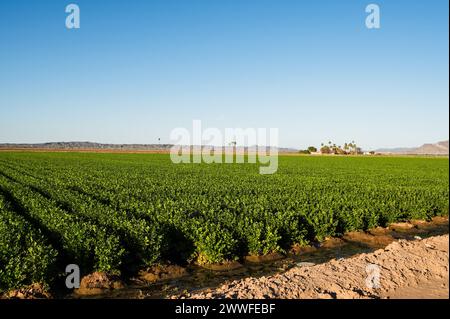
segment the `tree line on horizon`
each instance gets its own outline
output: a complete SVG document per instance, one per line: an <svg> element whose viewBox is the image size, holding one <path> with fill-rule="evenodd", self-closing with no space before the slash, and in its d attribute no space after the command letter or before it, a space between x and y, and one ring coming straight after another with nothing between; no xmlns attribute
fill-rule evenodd
<svg viewBox="0 0 450 319"><path fill-rule="evenodd" d="M363 153L361 148L357 146L357 144L353 141L348 143L346 142L343 146L337 145L331 141L328 141L328 143L321 143L321 146L319 150L314 146L309 146L307 149L298 151L301 154L310 154L317 153L326 154L349 155L357 155Z"/></svg>

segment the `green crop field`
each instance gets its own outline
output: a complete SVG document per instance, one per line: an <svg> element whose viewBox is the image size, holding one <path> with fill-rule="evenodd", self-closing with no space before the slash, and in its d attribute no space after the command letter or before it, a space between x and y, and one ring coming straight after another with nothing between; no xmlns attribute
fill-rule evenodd
<svg viewBox="0 0 450 319"><path fill-rule="evenodd" d="M449 187L449 158L389 157L320 157L280 156L278 173L271 175L259 175L257 164L173 164L166 154L43 153L33 152L0 152L0 291L35 282L52 283L70 262L78 264L84 274L97 270L115 273L131 273L154 263L215 263L239 259L246 255L262 255L272 252L285 252L296 243L302 245L331 236L337 236L347 231L362 230L396 221L414 219L428 219L437 215L448 215Z"/></svg>

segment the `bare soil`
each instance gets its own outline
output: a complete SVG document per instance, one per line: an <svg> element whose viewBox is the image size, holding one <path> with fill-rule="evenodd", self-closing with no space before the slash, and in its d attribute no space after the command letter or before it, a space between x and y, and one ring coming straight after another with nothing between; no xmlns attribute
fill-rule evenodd
<svg viewBox="0 0 450 319"><path fill-rule="evenodd" d="M75 294L83 296L90 295L96 295L104 293L114 289L120 289L125 287L124 283L118 278L120 277L110 275L103 272L95 272L83 277L80 283L80 288L75 289Z"/></svg>
<svg viewBox="0 0 450 319"><path fill-rule="evenodd" d="M226 261L221 263L205 264L199 264L200 267L211 270L218 271L229 271L241 268L243 265L237 261Z"/></svg>
<svg viewBox="0 0 450 319"><path fill-rule="evenodd" d="M185 268L177 265L156 265L140 271L137 278L148 283L152 283L163 280L174 279L182 277L188 274Z"/></svg>
<svg viewBox="0 0 450 319"><path fill-rule="evenodd" d="M283 273L255 278L251 277L226 283L217 288L204 290L184 297L191 298L346 298L449 298L449 234L443 235L409 241L401 239L373 252L360 254L346 259L334 259L322 264L299 263L299 265ZM379 271L379 282L373 281L374 269Z"/></svg>
<svg viewBox="0 0 450 319"><path fill-rule="evenodd" d="M0 299L48 299L52 297L50 293L44 288L44 286L38 283L37 283L21 288L12 290L0 296Z"/></svg>

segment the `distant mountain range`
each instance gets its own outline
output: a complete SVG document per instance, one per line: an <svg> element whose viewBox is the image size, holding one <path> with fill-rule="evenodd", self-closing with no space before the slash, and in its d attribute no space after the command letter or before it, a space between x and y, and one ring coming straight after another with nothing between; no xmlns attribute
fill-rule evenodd
<svg viewBox="0 0 450 319"><path fill-rule="evenodd" d="M411 148L390 148L378 149L374 151L377 153L389 154L393 154L428 155L449 155L449 140L436 143L426 143L419 147Z"/></svg>
<svg viewBox="0 0 450 319"><path fill-rule="evenodd" d="M111 150L136 151L169 151L173 144L106 144L90 142L56 142L29 144L24 144L6 143L0 144L0 149L26 149L71 150L102 150L106 151ZM413 148L383 148L375 150L376 153L386 154L423 155L449 155L449 140L440 142L423 144L422 146ZM244 147L236 146L236 152L257 151L257 146ZM278 152L283 153L293 153L298 152L298 149L290 148L278 148ZM216 150L222 148L223 151L233 150L233 146L225 146L223 147L214 147Z"/></svg>
<svg viewBox="0 0 450 319"><path fill-rule="evenodd" d="M27 149L38 149L61 150L169 150L172 145L170 144L106 144L91 142L86 142L74 141L72 142L59 142L37 143L32 144L22 143L17 144L15 143L8 143L0 144L0 148Z"/></svg>
<svg viewBox="0 0 450 319"><path fill-rule="evenodd" d="M106 144L90 142L77 142L58 142L40 143L30 144L22 143L18 144L12 143L6 143L0 144L0 149L14 149L47 150L106 150L141 151L169 151L173 144ZM236 152L246 152L248 151L253 152L258 150L256 146L244 147L236 146ZM283 153L287 153L298 152L298 149L288 148L278 148L278 152ZM229 151L233 150L233 146L216 146L213 148L217 150L221 148L224 151ZM196 146L190 146L195 149L196 149Z"/></svg>

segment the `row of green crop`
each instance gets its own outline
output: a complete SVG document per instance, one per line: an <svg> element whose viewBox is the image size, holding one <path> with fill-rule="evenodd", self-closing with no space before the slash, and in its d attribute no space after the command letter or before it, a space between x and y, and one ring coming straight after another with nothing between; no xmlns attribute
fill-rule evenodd
<svg viewBox="0 0 450 319"><path fill-rule="evenodd" d="M248 254L258 255L284 251L294 244L301 244L350 231L370 228L399 220L414 219L428 219L433 216L448 213L448 160L435 161L431 159L385 160L334 159L282 158L278 174L270 176L260 176L256 166L234 165L175 165L164 155L141 156L131 155L77 154L11 154L0 156L0 189L27 220L33 220L35 227L45 229L46 237L57 244L62 259L82 265L84 271L98 270L113 271L128 269L134 265L141 267L160 261L169 260L184 262L196 259L200 262L212 263L239 258Z"/></svg>
<svg viewBox="0 0 450 319"><path fill-rule="evenodd" d="M25 285L37 282L44 283L48 282L56 273L56 262L57 252L48 242L48 241L42 233L27 222L26 219L14 212L8 204L4 196L0 194L0 291Z"/></svg>
<svg viewBox="0 0 450 319"><path fill-rule="evenodd" d="M91 223L99 225L105 228L111 233L119 237L125 248L125 253L122 259L128 260L128 263L142 263L135 266L139 266L151 264L159 259L162 242L161 232L158 228L157 223L152 223L145 220L136 218L123 211L116 210L104 205L90 197L84 194L65 188L59 180L48 176L44 178L36 178L29 173L30 169L26 172L19 169L14 170L3 165L3 175L7 176L11 179L16 181L26 187L30 187L36 192L44 197L53 201L56 206L72 215ZM106 268L111 268L116 266L112 264Z"/></svg>
<svg viewBox="0 0 450 319"><path fill-rule="evenodd" d="M59 208L54 201L45 197L29 188L8 179L3 175L0 174L0 190L3 194L7 194L9 198L14 204L16 210L18 211L40 229L44 230L49 238L61 252L65 260L71 263L75 262L81 267L88 269L95 269L107 271L117 269L121 262L123 253L123 249L117 236L109 234L105 228L95 224L87 222L75 214L71 214Z"/></svg>

